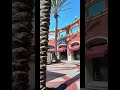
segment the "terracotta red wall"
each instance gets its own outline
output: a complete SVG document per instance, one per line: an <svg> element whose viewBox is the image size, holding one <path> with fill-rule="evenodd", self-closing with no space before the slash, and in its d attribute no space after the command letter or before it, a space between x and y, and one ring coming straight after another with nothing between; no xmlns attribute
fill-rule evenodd
<svg viewBox="0 0 120 90"><path fill-rule="evenodd" d="M102 36L107 37L108 35L108 14L106 14L96 19L92 20L86 22L85 27L86 28L85 31L85 40L87 40L93 37L100 36Z"/></svg>
<svg viewBox="0 0 120 90"><path fill-rule="evenodd" d="M77 33L72 35L71 34L70 43L71 43L75 41L80 41L80 32ZM72 37L73 35L73 39ZM75 36L74 37L74 35L75 35Z"/></svg>
<svg viewBox="0 0 120 90"><path fill-rule="evenodd" d="M54 46L55 42L55 40L53 39L51 40L49 40L48 45L53 46Z"/></svg>

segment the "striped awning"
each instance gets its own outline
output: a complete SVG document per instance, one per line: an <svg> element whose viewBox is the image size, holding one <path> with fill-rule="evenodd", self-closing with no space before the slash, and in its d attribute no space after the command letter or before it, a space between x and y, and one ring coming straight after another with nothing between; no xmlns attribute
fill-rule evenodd
<svg viewBox="0 0 120 90"><path fill-rule="evenodd" d="M66 51L66 47L61 47L63 48L59 48L58 47L57 52L65 52ZM48 49L48 51L53 52L55 52L55 48L50 48L52 49Z"/></svg>
<svg viewBox="0 0 120 90"><path fill-rule="evenodd" d="M91 58L104 57L106 53L107 49L107 46L105 45L98 45L100 46L95 46L91 48L90 47L87 51L86 49L86 54L87 58Z"/></svg>
<svg viewBox="0 0 120 90"><path fill-rule="evenodd" d="M80 45L77 45L73 46L69 48L71 52L72 51L75 51L80 49Z"/></svg>

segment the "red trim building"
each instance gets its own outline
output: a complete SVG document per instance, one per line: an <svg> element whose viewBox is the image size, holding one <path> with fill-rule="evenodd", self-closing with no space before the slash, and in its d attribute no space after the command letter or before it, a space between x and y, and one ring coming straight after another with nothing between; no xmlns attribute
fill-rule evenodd
<svg viewBox="0 0 120 90"><path fill-rule="evenodd" d="M80 19L78 19L73 22L73 23L66 26L62 28L58 29L57 36L57 41L58 39L57 44L57 49L58 53L57 55L58 59L71 61L72 60L80 60ZM53 46L53 48L48 49L48 54L51 54L49 55L51 60L55 59L54 58L55 48L54 49L55 43L55 37L51 38L49 38L49 42L48 44L49 46ZM49 35L53 35L53 36L55 35L55 31L53 30L51 31L49 31Z"/></svg>
<svg viewBox="0 0 120 90"><path fill-rule="evenodd" d="M86 50L85 53L86 57L85 61L86 69L86 89L89 90L108 90L108 59L107 55L108 47L107 49L108 43L108 0L86 0L86 12L85 29L85 46Z"/></svg>

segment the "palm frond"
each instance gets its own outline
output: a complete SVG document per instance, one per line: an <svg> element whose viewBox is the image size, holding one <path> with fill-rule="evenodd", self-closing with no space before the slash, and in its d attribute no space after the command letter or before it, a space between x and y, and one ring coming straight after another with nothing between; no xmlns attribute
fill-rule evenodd
<svg viewBox="0 0 120 90"><path fill-rule="evenodd" d="M61 9L57 12L64 11L69 9L73 9L71 8L67 8L63 10Z"/></svg>
<svg viewBox="0 0 120 90"><path fill-rule="evenodd" d="M59 5L59 7L63 6L64 4L67 0L62 0Z"/></svg>
<svg viewBox="0 0 120 90"><path fill-rule="evenodd" d="M61 9L72 3L73 2L70 2L60 7L59 9Z"/></svg>
<svg viewBox="0 0 120 90"><path fill-rule="evenodd" d="M53 14L60 12L60 11L64 11L68 9L71 9L69 8L68 8L64 10L62 10L63 8L72 3L70 2L66 4L65 4L67 0L51 0L51 4L52 2L51 7L51 13L55 13Z"/></svg>
<svg viewBox="0 0 120 90"><path fill-rule="evenodd" d="M50 16L54 16L54 13L51 13Z"/></svg>

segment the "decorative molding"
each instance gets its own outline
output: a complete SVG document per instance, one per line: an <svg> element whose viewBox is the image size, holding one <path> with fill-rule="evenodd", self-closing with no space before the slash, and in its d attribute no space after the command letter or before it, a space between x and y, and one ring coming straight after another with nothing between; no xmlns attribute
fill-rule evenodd
<svg viewBox="0 0 120 90"><path fill-rule="evenodd" d="M80 41L75 41L69 44L71 45L77 42L77 44L78 42L80 46Z"/></svg>
<svg viewBox="0 0 120 90"><path fill-rule="evenodd" d="M58 45L57 49L61 46L67 46L67 44L62 44Z"/></svg>
<svg viewBox="0 0 120 90"><path fill-rule="evenodd" d="M108 38L103 36L96 36L91 38L87 40L86 39L85 46L89 46L89 43L96 39L106 40L108 45ZM98 40L98 42L99 42L99 41Z"/></svg>

